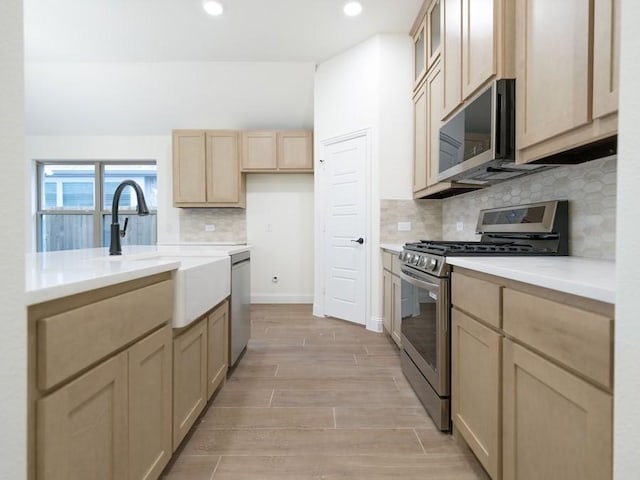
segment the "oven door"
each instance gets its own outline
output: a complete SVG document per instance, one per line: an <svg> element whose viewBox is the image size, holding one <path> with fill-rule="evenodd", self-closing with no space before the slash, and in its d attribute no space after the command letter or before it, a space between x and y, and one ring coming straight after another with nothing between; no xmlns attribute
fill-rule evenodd
<svg viewBox="0 0 640 480"><path fill-rule="evenodd" d="M450 390L450 361L449 294L449 282L447 278L440 278L411 270L410 267L403 266L400 273L402 284L401 329L402 337L402 347L435 391L441 397L449 396Z"/></svg>

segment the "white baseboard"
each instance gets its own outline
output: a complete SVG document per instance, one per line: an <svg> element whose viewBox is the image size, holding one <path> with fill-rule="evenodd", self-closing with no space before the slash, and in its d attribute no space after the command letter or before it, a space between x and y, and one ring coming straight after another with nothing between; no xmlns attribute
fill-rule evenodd
<svg viewBox="0 0 640 480"><path fill-rule="evenodd" d="M383 332L383 318L381 317L371 317L370 321L368 323L367 321L366 329L374 332L381 333Z"/></svg>
<svg viewBox="0 0 640 480"><path fill-rule="evenodd" d="M313 316L320 317L325 317L324 312L324 310L320 304L316 303L314 303L312 312Z"/></svg>
<svg viewBox="0 0 640 480"><path fill-rule="evenodd" d="M314 299L312 295L299 295L265 294L257 294L255 295L251 295L251 303L254 304L312 304Z"/></svg>

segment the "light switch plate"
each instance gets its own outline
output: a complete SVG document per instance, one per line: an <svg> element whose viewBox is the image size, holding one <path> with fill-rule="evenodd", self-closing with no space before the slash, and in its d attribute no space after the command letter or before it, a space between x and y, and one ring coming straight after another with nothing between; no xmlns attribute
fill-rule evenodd
<svg viewBox="0 0 640 480"><path fill-rule="evenodd" d="M205 231L208 232L213 232L217 229L216 228L215 224L206 224L205 227Z"/></svg>
<svg viewBox="0 0 640 480"><path fill-rule="evenodd" d="M397 231L411 231L411 222L407 221L403 222L398 222L397 225Z"/></svg>
<svg viewBox="0 0 640 480"><path fill-rule="evenodd" d="M463 231L463 222L457 222L456 225L456 230L459 231Z"/></svg>

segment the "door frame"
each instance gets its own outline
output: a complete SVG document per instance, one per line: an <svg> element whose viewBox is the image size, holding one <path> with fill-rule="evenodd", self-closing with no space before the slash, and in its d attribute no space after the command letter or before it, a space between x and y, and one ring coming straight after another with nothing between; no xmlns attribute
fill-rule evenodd
<svg viewBox="0 0 640 480"><path fill-rule="evenodd" d="M315 197L318 204L317 212L319 217L317 238L320 244L319 260L316 264L318 271L316 277L320 283L319 288L315 292L321 292L320 298L316 298L314 305L314 315L325 317L326 287L326 233L325 229L327 210L327 178L325 174L325 167L326 151L327 147L345 141L361 137L365 138L365 159L363 167L365 231L363 235L366 241L364 245L365 251L364 273L365 285L364 312L364 328L375 331L379 330L378 320L373 321L371 315L371 300L372 296L371 273L371 252L373 235L372 224L372 161L373 157L372 142L372 130L367 128L319 141L320 153L316 173L320 173L319 187Z"/></svg>

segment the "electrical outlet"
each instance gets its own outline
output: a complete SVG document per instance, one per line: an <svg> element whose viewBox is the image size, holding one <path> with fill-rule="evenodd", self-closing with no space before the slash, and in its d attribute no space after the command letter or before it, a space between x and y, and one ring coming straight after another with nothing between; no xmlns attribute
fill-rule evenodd
<svg viewBox="0 0 640 480"><path fill-rule="evenodd" d="M460 232L461 230L462 232L464 227L463 222L457 222L456 225L456 230Z"/></svg>
<svg viewBox="0 0 640 480"><path fill-rule="evenodd" d="M411 222L409 221L405 221L403 222L398 222L397 225L397 231L411 231Z"/></svg>
<svg viewBox="0 0 640 480"><path fill-rule="evenodd" d="M205 227L205 231L208 232L213 232L217 229L216 228L215 224L206 224Z"/></svg>

